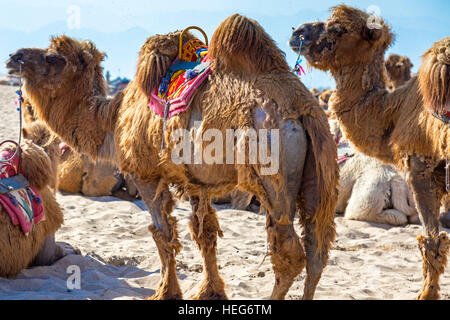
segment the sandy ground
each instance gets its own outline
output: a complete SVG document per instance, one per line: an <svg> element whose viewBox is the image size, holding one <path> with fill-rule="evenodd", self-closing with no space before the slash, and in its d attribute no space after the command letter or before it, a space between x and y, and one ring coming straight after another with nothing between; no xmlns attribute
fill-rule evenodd
<svg viewBox="0 0 450 320"><path fill-rule="evenodd" d="M153 294L159 280L159 259L155 245L147 228L152 220L141 201L129 202L110 197L96 198L58 194L57 198L64 211L65 224L56 234L57 241L81 250L81 255L70 254L50 267L38 267L25 270L13 279L0 279L0 299L141 299ZM337 240L330 255L330 259L317 288L315 299L414 299L421 285L421 259L415 237L421 233L421 226L392 227L379 224L345 220L339 215L336 219L337 227ZM266 250L265 217L251 212L231 210L224 206L216 206L224 237L218 241L218 258L220 271L227 285L226 290L230 299L267 299L270 295L274 280L269 257L263 261ZM179 221L180 238L183 248L177 259L178 275L185 299L195 294L197 286L202 277L202 262L200 254L188 231L187 224L191 210L188 203L179 201L173 214ZM0 86L0 139L18 139L18 114L14 105L15 96L13 87ZM72 273L67 272L73 264L81 270L81 289L68 290L67 281ZM303 271L289 291L287 299L298 299L302 296L305 275ZM450 299L450 267L441 278L441 294L443 299ZM302 232L297 222L297 233Z"/></svg>

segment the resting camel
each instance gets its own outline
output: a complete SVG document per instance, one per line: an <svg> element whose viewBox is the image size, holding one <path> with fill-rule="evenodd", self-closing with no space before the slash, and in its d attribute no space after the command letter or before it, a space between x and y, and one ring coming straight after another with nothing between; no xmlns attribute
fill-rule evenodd
<svg viewBox="0 0 450 320"><path fill-rule="evenodd" d="M359 151L384 162L393 164L400 170L405 171L407 181L412 191L424 230L424 234L417 237L423 260L423 284L417 299L439 299L439 278L445 269L450 243L446 232L439 232L439 213L440 201L446 191L445 180L445 166L450 137L448 125L431 114L429 107L441 114L450 101L450 38L446 38L436 43L424 55L418 76L392 92L388 92L383 75L385 66L383 57L393 38L390 28L380 17L378 28L369 23L369 15L363 11L343 5L332 8L332 16L325 22L306 23L295 29L290 42L292 49L298 51L300 33L305 38L302 53L313 67L324 71L329 70L335 78L336 90L330 99L330 104L340 123L345 135Z"/></svg>
<svg viewBox="0 0 450 320"><path fill-rule="evenodd" d="M18 73L21 61L24 88L36 109L38 117L74 149L87 154L94 159L106 159L118 166L121 172L132 175L135 183L150 212L153 223L149 228L158 249L161 262L161 281L152 299L180 299L182 295L176 273L176 255L181 249L177 228L177 220L171 214L175 202L168 186L173 186L178 193L188 195L192 206L190 229L192 237L200 249L204 263L204 278L194 299L226 299L225 284L218 271L216 251L218 235L222 235L216 213L209 202L211 198L230 193L236 187L255 195L267 211L266 226L270 255L276 277L271 299L283 299L293 282L306 265L306 276L303 299L311 299L328 258L328 253L335 234L334 212L337 194L338 173L336 149L328 127L326 115L306 88L291 71L282 52L257 22L236 14L223 21L215 32L210 43L209 56L212 72L197 91L188 109L168 119L163 133L163 118L148 108L149 96L160 83L166 71L178 54L179 32L149 37L139 52L136 76L124 90L110 99L97 93L105 85L100 64L104 56L90 41L78 41L65 36L54 37L47 49L23 48L12 54L7 64L10 73ZM210 163L191 164L187 163L176 164L172 160L172 152L177 145L170 137L173 131L181 128L203 132L207 129L216 129L224 135L226 129L258 130L263 129L279 129L267 137L271 144L271 152L279 151L279 170L275 173L267 173L268 164L251 163L248 158L237 164L225 164L224 158ZM301 239L294 230L293 220L297 210L304 229ZM194 146L206 152L209 144L194 139ZM182 43L193 39L193 34L186 33ZM239 142L248 147L245 136ZM166 144L162 148L162 137Z"/></svg>
<svg viewBox="0 0 450 320"><path fill-rule="evenodd" d="M377 159L366 156L360 152L356 152L352 157L340 164L340 183L338 200L335 212L344 213L345 219L367 221L381 223L397 226L404 225L408 223L418 223L418 217L412 194L409 189L407 184L399 174L389 165L384 164Z"/></svg>
<svg viewBox="0 0 450 320"><path fill-rule="evenodd" d="M401 86L411 79L411 69L413 65L409 58L405 56L400 56L396 54L391 54L385 62L385 65L387 73L387 85L388 89L392 91Z"/></svg>
<svg viewBox="0 0 450 320"><path fill-rule="evenodd" d="M55 243L54 236L55 232L60 228L63 223L63 214L55 198L54 192L48 187L52 180L51 161L43 149L33 143L29 140L24 140L21 145L22 153L22 173L28 180L31 186L35 187L39 191L44 208L45 219L34 225L27 237L19 227L13 224L10 218L2 206L0 204L0 277L13 277L26 268L33 265L49 265L65 255L64 249L63 249ZM10 144L2 146L1 151L5 151L9 150L14 151L16 147Z"/></svg>

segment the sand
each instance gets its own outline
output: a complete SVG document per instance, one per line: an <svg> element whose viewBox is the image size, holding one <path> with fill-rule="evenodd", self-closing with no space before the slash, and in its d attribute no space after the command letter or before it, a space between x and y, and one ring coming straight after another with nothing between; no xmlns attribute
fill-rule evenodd
<svg viewBox="0 0 450 320"><path fill-rule="evenodd" d="M76 195L65 195L58 193L57 198L64 212L66 224L56 233L56 240L65 246L79 249L82 255L72 254L68 255L51 266L31 268L23 271L13 279L0 279L0 299L141 299L152 295L159 281L160 265L156 247L147 228L151 219L142 201L128 202L111 197L89 198ZM337 216L337 238L330 255L330 259L317 288L315 299L414 299L421 286L421 259L416 239L421 232L421 226L413 225L394 227L380 224L346 220L341 216ZM226 291L230 299L267 299L270 295L274 281L274 277L269 257L263 262L266 251L265 217L251 212L231 210L226 205L216 206L224 237L218 240L218 258L220 272L226 283ZM186 299L195 294L198 284L202 278L202 258L188 231L187 224L191 209L187 202L179 201L173 213L179 222L180 240L184 248L177 257L177 268L180 284ZM0 121L0 139L18 139L18 114L14 105L14 87L0 86L0 112L4 121ZM294 283L286 299L298 299L302 298L305 275L304 271ZM68 289L67 281L72 274L67 272L73 264L81 270L80 289ZM443 299L450 299L450 266L441 278L441 295ZM297 233L301 232L300 225L296 222Z"/></svg>

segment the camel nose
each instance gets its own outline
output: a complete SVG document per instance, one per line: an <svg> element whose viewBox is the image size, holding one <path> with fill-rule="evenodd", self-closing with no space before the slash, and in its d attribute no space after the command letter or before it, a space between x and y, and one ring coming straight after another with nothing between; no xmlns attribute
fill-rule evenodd
<svg viewBox="0 0 450 320"><path fill-rule="evenodd" d="M18 51L14 53L9 55L11 60L17 63L24 63L23 57L24 57L23 51L19 50Z"/></svg>
<svg viewBox="0 0 450 320"><path fill-rule="evenodd" d="M325 23L321 22L315 22L311 23L306 23L299 26L294 30L293 29L292 38L298 38L302 35L305 42L314 41L318 40L320 34L324 31L325 27Z"/></svg>

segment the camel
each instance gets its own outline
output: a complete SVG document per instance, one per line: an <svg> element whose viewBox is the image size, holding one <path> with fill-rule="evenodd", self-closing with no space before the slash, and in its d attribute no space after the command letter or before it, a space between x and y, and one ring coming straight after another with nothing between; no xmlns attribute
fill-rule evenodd
<svg viewBox="0 0 450 320"><path fill-rule="evenodd" d="M117 168L107 162L101 161L92 161L85 155L75 152L50 131L46 125L39 120L29 99L25 97L23 104L23 119L26 127L23 132L24 137L30 139L39 146L43 147L52 160L52 167L57 171L56 180L51 182L50 186L54 191L58 190L69 193L80 193L86 196L92 197L113 196L126 200L131 201L135 200L137 196L137 191L134 185L128 177L123 177L117 173Z"/></svg>
<svg viewBox="0 0 450 320"><path fill-rule="evenodd" d="M192 208L190 230L204 261L204 278L192 299L226 299L225 284L219 273L216 252L218 236L222 235L217 215L210 203L211 198L230 193L235 187L255 195L266 210L266 227L269 253L275 276L271 299L283 299L296 278L307 265L303 299L312 299L317 285L327 261L330 247L335 236L334 212L337 196L338 172L336 149L328 127L326 115L306 88L290 70L283 53L259 24L254 20L235 14L224 20L213 34L208 55L212 72L197 90L188 109L166 120L148 107L149 97L179 53L180 31L149 37L140 50L135 78L120 92L110 99L98 93L105 84L101 65L104 55L89 41L79 41L66 36L52 37L49 48L23 48L12 54L6 65L10 73L17 74L21 62L24 88L40 118L71 147L96 159L110 160L122 173L131 175L152 217L152 223L149 228L158 249L161 265L161 281L152 299L179 299L183 297L176 274L176 255L181 249L177 228L177 219L171 215L175 201L171 189L178 195L188 194ZM215 129L224 135L226 129L240 129L247 133L252 130L277 130L267 137L267 131L260 131L270 144L271 154L279 153L278 170L272 172L268 164L253 163L246 157L245 161L226 163L224 158L208 163L175 163L172 158L174 150L180 146L193 146L205 152L210 145L200 139L173 140L175 130L185 128L199 137L208 129ZM304 230L300 238L296 233L292 223L297 210ZM238 146L248 150L247 139L244 135L232 149ZM186 31L182 44L194 39L192 33Z"/></svg>
<svg viewBox="0 0 450 320"><path fill-rule="evenodd" d="M385 65L387 73L387 85L389 90L392 91L401 86L411 79L411 69L413 65L409 58L405 56L400 56L396 54L390 54L387 60L385 61Z"/></svg>
<svg viewBox="0 0 450 320"><path fill-rule="evenodd" d="M331 98L332 90L328 89L324 89L320 94L318 98L319 100L320 105L326 110L328 109L328 103L330 96Z"/></svg>
<svg viewBox="0 0 450 320"><path fill-rule="evenodd" d="M329 119L331 132L338 148L343 147L350 149L346 154L339 157L340 179L338 200L336 208L336 213L343 213L346 219L366 221L387 224L395 226L400 226L409 223L416 224L420 223L412 194L406 182L391 165L387 165L376 159L367 156L360 152L355 152L352 146L341 133L339 122L335 119Z"/></svg>
<svg viewBox="0 0 450 320"><path fill-rule="evenodd" d="M393 36L389 26L380 18L374 27L367 12L344 5L331 8L332 15L327 21L302 24L294 30L290 42L291 49L298 52L299 43L298 35L305 37L302 52L309 64L315 68L325 71L329 70L336 80L336 90L330 98L330 104L339 121L345 135L359 151L384 162L393 164L406 175L406 179L411 189L424 231L423 235L418 236L418 242L423 261L423 284L417 299L438 299L440 295L439 278L445 269L450 243L447 233L439 231L439 213L440 201L446 191L445 180L445 168L450 136L448 125L433 115L430 111L443 114L450 101L450 37L437 42L424 55L418 76L392 92L387 91L384 79L384 53L392 42Z"/></svg>
<svg viewBox="0 0 450 320"><path fill-rule="evenodd" d="M338 200L336 208L336 213L344 213L345 219L366 221L386 224L394 226L400 226L408 223L418 223L419 221L412 194L403 178L390 165L386 165L376 159L367 156L357 151L354 155L340 165L340 183Z"/></svg>
<svg viewBox="0 0 450 320"><path fill-rule="evenodd" d="M19 227L13 224L10 218L3 207L0 205L0 277L13 277L26 268L31 266L46 265L50 265L65 255L65 250L55 243L54 234L60 228L63 223L63 214L55 198L54 192L49 187L52 180L51 161L43 149L33 143L29 140L25 140L21 143L22 157L21 167L23 175L27 178L31 186L35 187L39 191L44 208L45 219L34 225L29 234L25 235ZM15 151L16 147L12 144L2 145L1 151Z"/></svg>

